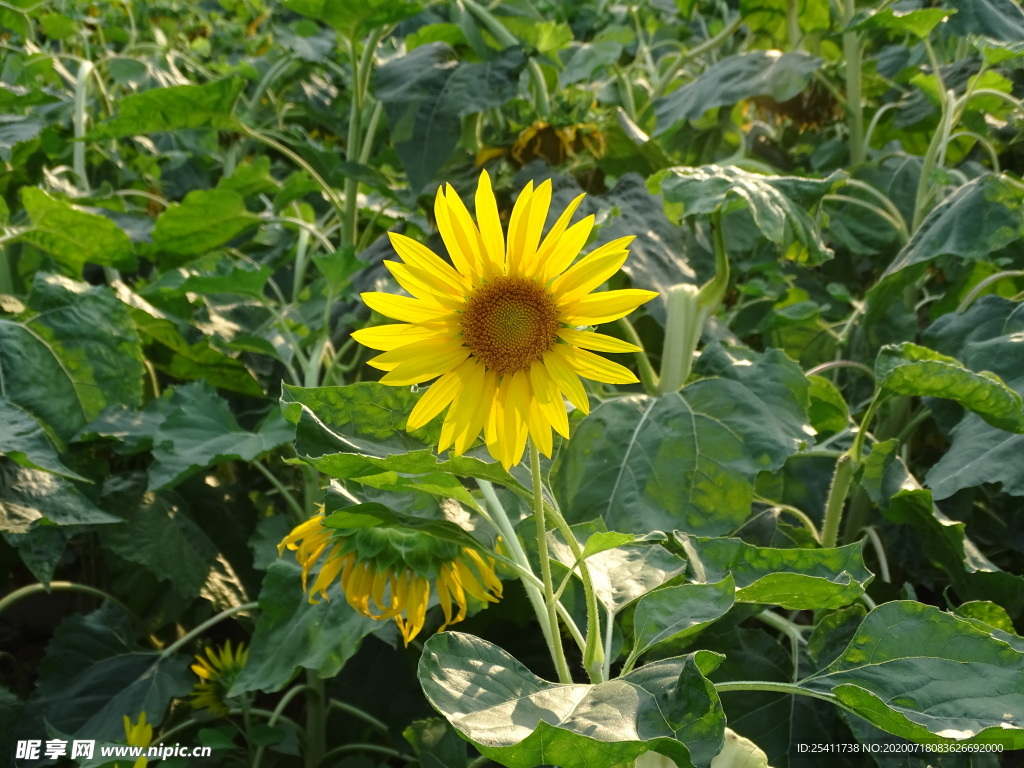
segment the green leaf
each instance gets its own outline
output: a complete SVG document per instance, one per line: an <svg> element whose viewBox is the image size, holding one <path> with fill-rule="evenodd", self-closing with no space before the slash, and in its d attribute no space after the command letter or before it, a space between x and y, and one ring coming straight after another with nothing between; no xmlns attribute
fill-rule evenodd
<svg viewBox="0 0 1024 768"><path fill-rule="evenodd" d="M887 8L881 11L872 12L868 17L853 26L852 30L871 30L882 29L891 30L901 33L910 33L922 39L927 38L936 26L948 20L957 11L943 8L929 8L903 11Z"/></svg>
<svg viewBox="0 0 1024 768"><path fill-rule="evenodd" d="M819 434L823 432L837 433L843 431L849 423L849 413L847 404L838 388L827 379L817 375L808 375L807 379L810 385L809 394L810 401L808 412L812 426Z"/></svg>
<svg viewBox="0 0 1024 768"><path fill-rule="evenodd" d="M175 256L196 256L215 249L260 222L260 218L246 209L242 195L227 189L194 190L186 195L182 203L169 206L157 220L152 235L154 246L163 252ZM179 260L171 259L175 265Z"/></svg>
<svg viewBox="0 0 1024 768"><path fill-rule="evenodd" d="M535 49L541 54L548 56L552 56L562 50L566 49L573 40L573 31L567 23L548 20L540 21L536 19L512 16L500 16L500 23L527 47Z"/></svg>
<svg viewBox="0 0 1024 768"><path fill-rule="evenodd" d="M356 5L350 5L327 0L284 0L283 6L289 10L321 21L333 27L345 37L351 40L358 40L371 30L389 27L420 12L422 8L421 3L404 0L362 0Z"/></svg>
<svg viewBox="0 0 1024 768"><path fill-rule="evenodd" d="M594 42L573 44L569 49L571 53L558 75L559 86L563 88L581 81L595 79L596 72L617 62L622 54L623 47L619 42L605 40Z"/></svg>
<svg viewBox="0 0 1024 768"><path fill-rule="evenodd" d="M481 754L510 768L530 768L542 764L555 764L563 768L607 768L631 760L648 751L666 755L680 766L708 766L723 744L725 720L713 685L704 677L720 664L721 656L705 651L652 663L618 679L595 685L559 685L542 680L506 652L479 638L462 633L446 632L433 636L425 643L417 674L428 700Z"/></svg>
<svg viewBox="0 0 1024 768"><path fill-rule="evenodd" d="M727 56L708 67L692 81L653 102L657 125L655 135L662 134L682 121L695 120L712 108L732 105L754 96L769 96L778 102L784 102L798 95L810 82L811 75L821 67L822 59L800 51L785 53L776 50L759 50Z"/></svg>
<svg viewBox="0 0 1024 768"><path fill-rule="evenodd" d="M312 670L321 678L334 677L357 651L364 637L386 625L356 613L337 590L333 590L333 600L317 604L310 604L302 587L299 565L290 556L271 564L264 579L259 598L260 612L246 664L230 692L232 696L255 690L274 692L283 689L301 668Z"/></svg>
<svg viewBox="0 0 1024 768"><path fill-rule="evenodd" d="M1024 191L1011 178L998 175L986 174L963 185L932 209L877 283L868 291L866 320L870 323L882 316L892 302L898 301L903 289L923 276L930 263L942 256L955 256L962 262L980 260L1018 240L1024 232Z"/></svg>
<svg viewBox="0 0 1024 768"><path fill-rule="evenodd" d="M26 720L36 725L29 732L46 733L43 722L67 735L80 738L113 741L122 741L124 736L123 715L146 711L148 721L156 725L161 724L171 700L187 695L196 677L188 671L189 660L183 656L147 652L126 640L136 635L131 621L121 608L108 604L86 616L72 615L62 621L47 648L46 656L40 668L38 686L27 707Z"/></svg>
<svg viewBox="0 0 1024 768"><path fill-rule="evenodd" d="M667 202L683 203L683 219L696 215L709 214L725 207L731 198L745 204L760 232L779 247L787 258L815 265L832 258L832 252L821 238L820 228L807 212L807 208L814 206L837 184L835 178L815 179L755 174L735 167L710 165L697 168L670 168L651 177L647 182L650 189L659 189Z"/></svg>
<svg viewBox="0 0 1024 768"><path fill-rule="evenodd" d="M825 669L800 682L801 688L835 695L841 703L881 729L914 741L937 742L1000 743L1010 750L1024 747L1024 651L966 621L927 605L909 601L896 601L877 606L863 621L846 650Z"/></svg>
<svg viewBox="0 0 1024 768"><path fill-rule="evenodd" d="M134 269L135 263L130 238L110 218L85 211L80 207L52 197L42 190L34 187L23 187L21 191L22 202L33 224L18 237L54 257L69 276L80 277L85 263Z"/></svg>
<svg viewBox="0 0 1024 768"><path fill-rule="evenodd" d="M791 455L804 446L812 433L805 415L807 382L797 366L776 350L761 355L712 344L702 354L700 371L717 377L693 382L679 393L655 398L639 395L606 400L581 421L552 472L552 486L563 510L572 523L602 517L610 530L641 532L678 529L715 536L737 528L750 512L753 480L760 471L777 471Z"/></svg>
<svg viewBox="0 0 1024 768"><path fill-rule="evenodd" d="M233 113L235 101L246 83L242 78L234 77L201 84L189 84L155 88L119 99L116 115L90 132L86 137L90 141L158 132L203 128L237 130L239 124Z"/></svg>
<svg viewBox="0 0 1024 768"><path fill-rule="evenodd" d="M24 467L43 470L75 480L86 480L63 464L50 438L44 429L34 417L4 397L0 397L0 452Z"/></svg>
<svg viewBox="0 0 1024 768"><path fill-rule="evenodd" d="M1024 433L1024 400L996 375L988 371L976 373L965 368L958 360L909 342L896 345L887 345L880 350L875 364L876 386L901 395L937 397L951 399L980 416L989 424L1011 432Z"/></svg>
<svg viewBox="0 0 1024 768"><path fill-rule="evenodd" d="M948 22L951 34L963 37L969 35L977 35L1014 44L1024 40L1024 9L1012 0L944 0L943 4L957 11L956 15Z"/></svg>
<svg viewBox="0 0 1024 768"><path fill-rule="evenodd" d="M468 768L467 743L460 738L446 721L438 718L431 718L414 722L402 732L403 737L412 746L422 768Z"/></svg>
<svg viewBox="0 0 1024 768"><path fill-rule="evenodd" d="M284 384L281 401L285 418L296 425L296 451L301 458L325 474L341 479L368 477L387 471L417 475L446 472L459 476L489 480L526 495L530 481L520 482L491 459L475 458L488 454L481 448L462 456L441 461L427 446L437 444L441 422L436 420L412 433L405 433L404 427L418 397L406 388L389 387L372 381L340 387L304 388ZM514 470L518 476L526 470Z"/></svg>
<svg viewBox="0 0 1024 768"><path fill-rule="evenodd" d="M641 598L636 606L633 619L634 631L634 643L631 657L638 657L657 644L662 642L683 640L694 635L727 613L734 603L735 586L731 573L717 583L668 586L656 590Z"/></svg>
<svg viewBox="0 0 1024 768"><path fill-rule="evenodd" d="M969 621L983 631L990 632L993 628L1011 635L1015 634L1012 619L1002 606L988 601L970 601L959 606L955 611L956 615Z"/></svg>
<svg viewBox="0 0 1024 768"><path fill-rule="evenodd" d="M984 368L996 372L1019 394L1024 394L1024 357L1019 350L1021 334L1024 330L1024 305L994 296L986 296L979 300L965 313L950 313L940 318L925 334L925 341L940 351L956 355L972 368ZM1016 496L1024 496L1024 468L1020 460L1024 447L1024 436L997 430L973 414L967 414L952 431L950 448L929 471L925 480L937 499L944 499L963 489L985 483L1000 483L1004 492Z"/></svg>
<svg viewBox="0 0 1024 768"><path fill-rule="evenodd" d="M739 11L745 26L753 33L759 49L769 44L774 47L793 44L790 37L789 14L792 6L798 30L803 33L814 33L829 29L830 25L829 6L813 0L799 0L791 6L788 0L740 0Z"/></svg>
<svg viewBox="0 0 1024 768"><path fill-rule="evenodd" d="M281 186L273 177L270 171L271 167L270 157L263 155L237 165L231 175L223 178L217 184L217 189L232 191L244 198L260 194L276 193Z"/></svg>
<svg viewBox="0 0 1024 768"><path fill-rule="evenodd" d="M19 466L10 461L0 461L0 529L14 533L23 533L40 524L71 525L119 523L123 521L99 509L69 481L50 473Z"/></svg>
<svg viewBox="0 0 1024 768"><path fill-rule="evenodd" d="M379 67L377 73L376 95L383 104L388 119L393 145L407 173L412 191L418 193L428 185L455 150L461 135L461 118L503 105L517 95L520 74L527 62L521 48L510 48L496 54L488 62L458 62L454 51L443 42L419 46L404 56L393 58Z"/></svg>
<svg viewBox="0 0 1024 768"><path fill-rule="evenodd" d="M874 577L863 562L863 542L828 549L779 549L753 546L735 538L703 538L676 532L674 536L687 553L689 573L695 583L717 583L730 573L735 580L737 601L781 606L790 609L813 609L840 608L857 600Z"/></svg>

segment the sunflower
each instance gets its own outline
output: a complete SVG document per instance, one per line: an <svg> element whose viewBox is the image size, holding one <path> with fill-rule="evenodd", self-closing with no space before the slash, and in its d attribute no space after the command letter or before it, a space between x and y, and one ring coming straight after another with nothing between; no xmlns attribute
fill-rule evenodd
<svg viewBox="0 0 1024 768"><path fill-rule="evenodd" d="M296 551L296 557L302 568L303 591L307 589L308 575L319 559L323 558L320 570L309 590L309 601L316 604L315 593L329 600L325 589L338 578L347 601L360 614L376 620L395 619L407 646L423 628L430 599L432 579L446 620L439 631L466 618L470 599L484 604L500 600L503 587L495 572L495 561L470 548L401 525L383 525L367 528L337 529L324 526L325 515L317 515L294 529L278 546L280 554L287 548Z"/></svg>
<svg viewBox="0 0 1024 768"><path fill-rule="evenodd" d="M226 702L228 694L246 663L248 651L241 642L233 652L231 642L227 641L217 652L212 648L206 648L206 658L201 653L195 657L196 661L191 668L200 678L190 696L193 709L205 709L213 715L219 717L227 716L230 710Z"/></svg>
<svg viewBox="0 0 1024 768"><path fill-rule="evenodd" d="M584 195L577 196L541 239L551 199L551 181L525 187L513 207L506 239L487 171L480 175L475 201L478 226L451 185L439 189L435 201L436 221L452 262L451 266L422 244L400 234L388 233L401 262L383 262L410 297L379 292L362 293L362 298L374 311L401 322L358 330L352 335L359 343L384 352L368 362L385 373L380 382L404 387L438 378L412 409L406 429L422 427L447 408L437 450L454 446L455 455L463 454L483 431L488 450L507 470L521 460L528 437L549 458L552 450L552 428L566 438L570 434L563 397L586 414L590 411L587 395L579 377L612 384L634 383L638 379L626 368L589 351L617 353L639 351L637 346L584 328L621 318L658 294L652 291L629 289L592 293L624 264L632 236L610 241L573 264L595 224L593 215L568 225Z"/></svg>
<svg viewBox="0 0 1024 768"><path fill-rule="evenodd" d="M144 711L140 713L138 721L133 725L130 719L126 714L123 719L127 745L131 747L138 747L144 750L150 746L153 736L153 730L152 725L147 723ZM148 763L148 759L144 756L140 756L133 765L133 768L145 768Z"/></svg>

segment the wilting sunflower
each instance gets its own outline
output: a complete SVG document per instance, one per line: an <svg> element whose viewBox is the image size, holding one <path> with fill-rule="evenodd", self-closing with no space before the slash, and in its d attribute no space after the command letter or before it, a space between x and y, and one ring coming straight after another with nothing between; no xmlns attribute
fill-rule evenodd
<svg viewBox="0 0 1024 768"><path fill-rule="evenodd" d="M638 381L628 369L587 350L616 353L638 351L635 345L583 329L625 316L658 294L651 291L631 289L591 293L623 266L632 237L621 238L605 244L573 264L592 231L593 215L568 226L584 195L576 198L541 239L551 199L551 181L523 189L512 211L506 240L487 171L480 176L475 202L478 226L451 185L438 189L435 205L437 223L454 267L421 244L403 235L390 233L391 242L403 262L383 262L410 297L378 292L362 293L363 300L378 313L402 322L359 330L352 337L366 346L384 351L368 363L386 372L380 382L403 387L439 377L413 408L406 429L417 430L448 407L442 427L438 451L454 446L456 456L465 452L483 430L489 452L508 469L521 460L528 435L546 456L552 455L551 428L568 438L569 428L563 397L585 413L590 409L580 377L617 385Z"/></svg>
<svg viewBox="0 0 1024 768"><path fill-rule="evenodd" d="M482 603L496 602L502 597L502 585L495 572L495 562L472 549L400 525L383 525L367 528L337 529L324 526L324 515L318 515L296 527L278 546L281 554L285 547L296 551L296 557L302 568L303 590L307 589L308 576L317 561L323 557L320 570L309 590L309 601L316 603L316 593L327 599L326 589L337 577L349 604L360 614L376 620L395 619L407 645L423 629L433 580L445 619L442 629L466 618L470 598Z"/></svg>
<svg viewBox="0 0 1024 768"><path fill-rule="evenodd" d="M230 710L226 702L228 694L246 663L248 650L241 642L233 652L231 642L227 641L218 651L208 647L205 658L201 653L195 657L196 661L191 668L201 678L194 688L190 696L193 708L206 710L215 716L220 717L228 715Z"/></svg>
<svg viewBox="0 0 1024 768"><path fill-rule="evenodd" d="M138 747L144 750L150 746L153 736L153 730L152 725L147 723L144 711L140 713L138 721L133 725L130 719L126 714L123 718L127 746ZM133 765L133 768L145 768L148 763L148 759L144 756L140 756Z"/></svg>

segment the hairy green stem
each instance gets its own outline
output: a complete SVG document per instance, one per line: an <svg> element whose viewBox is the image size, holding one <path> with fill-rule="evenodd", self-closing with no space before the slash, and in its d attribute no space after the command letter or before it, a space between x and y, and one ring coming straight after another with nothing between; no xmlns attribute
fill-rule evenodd
<svg viewBox="0 0 1024 768"><path fill-rule="evenodd" d="M553 641L551 648L556 671L561 683L572 683L572 677L566 661L559 631L547 538L545 519L545 506L543 501L539 451L531 439L529 444L533 485L533 500L538 552L544 589L545 616Z"/></svg>
<svg viewBox="0 0 1024 768"><path fill-rule="evenodd" d="M826 504L821 537L822 547L831 548L837 545L839 527L845 503L853 478L857 462L848 454L844 454L837 462Z"/></svg>
<svg viewBox="0 0 1024 768"><path fill-rule="evenodd" d="M859 33L847 31L842 34L843 49L846 66L846 94L850 155L851 163L855 165L864 162L865 156L863 114L861 87L861 43ZM843 0L843 22L845 26L851 22L855 13L855 0Z"/></svg>
<svg viewBox="0 0 1024 768"><path fill-rule="evenodd" d="M304 761L306 768L316 768L325 757L326 747L326 717L327 709L325 703L325 682L317 676L314 670L306 670L306 735L304 755Z"/></svg>

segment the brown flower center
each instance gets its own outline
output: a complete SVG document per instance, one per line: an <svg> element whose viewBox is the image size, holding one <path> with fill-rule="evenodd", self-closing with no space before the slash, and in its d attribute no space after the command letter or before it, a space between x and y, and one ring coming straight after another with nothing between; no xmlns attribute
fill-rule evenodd
<svg viewBox="0 0 1024 768"><path fill-rule="evenodd" d="M555 345L559 328L558 311L552 296L545 288L530 280L521 277L501 276L476 290L469 299L460 321L460 329L464 344L490 369L502 376L527 368Z"/></svg>

